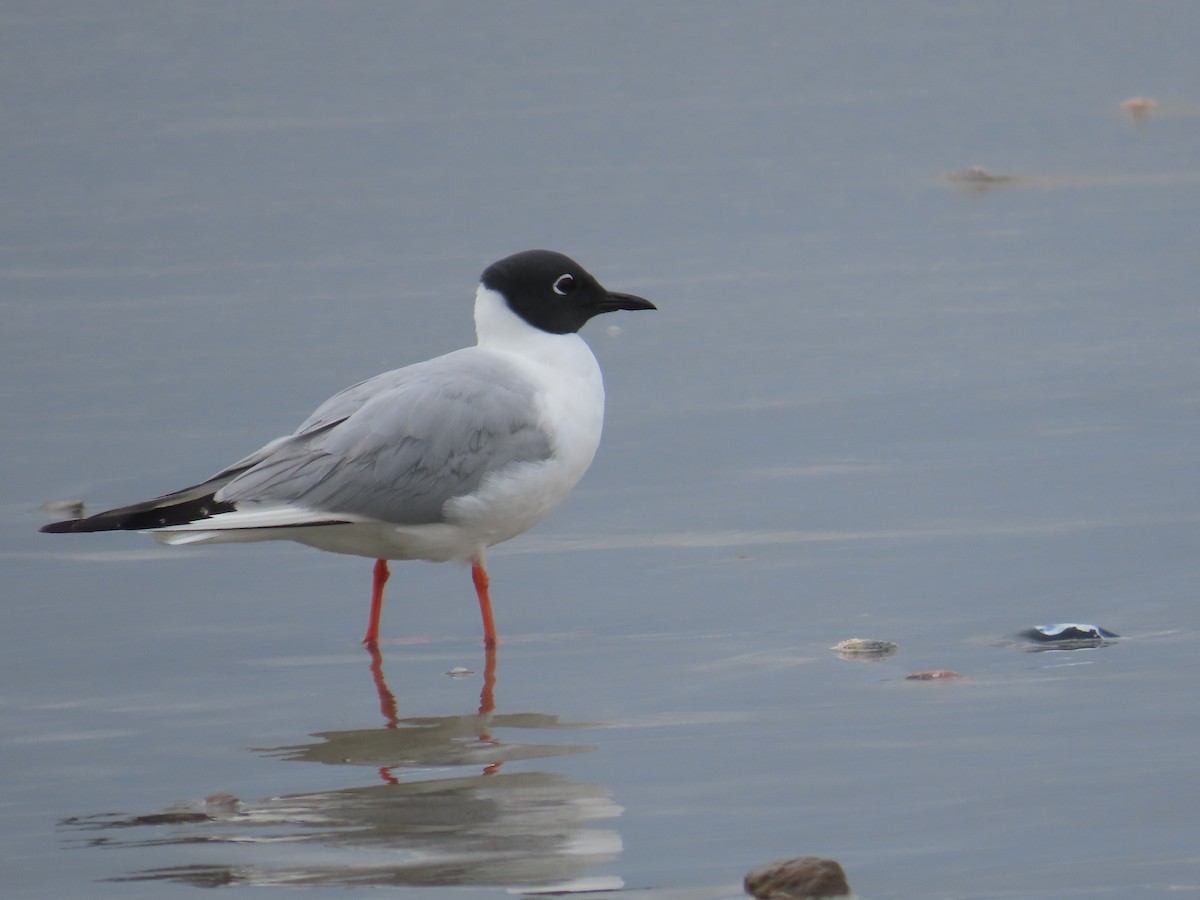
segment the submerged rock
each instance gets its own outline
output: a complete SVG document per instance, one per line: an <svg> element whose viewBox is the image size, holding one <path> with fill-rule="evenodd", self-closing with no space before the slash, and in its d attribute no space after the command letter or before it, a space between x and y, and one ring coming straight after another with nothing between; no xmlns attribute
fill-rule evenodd
<svg viewBox="0 0 1200 900"><path fill-rule="evenodd" d="M813 898L848 897L850 890L843 868L835 860L819 857L805 856L776 861L757 867L746 874L744 881L745 892L761 900L806 900Z"/></svg>
<svg viewBox="0 0 1200 900"><path fill-rule="evenodd" d="M905 676L905 680L925 681L962 679L966 676L951 670L931 670L911 673Z"/></svg>
<svg viewBox="0 0 1200 900"><path fill-rule="evenodd" d="M975 165L945 175L946 180L957 187L973 191L982 192L997 186L1017 184L1025 180L1019 176L1000 173L994 173L981 166Z"/></svg>

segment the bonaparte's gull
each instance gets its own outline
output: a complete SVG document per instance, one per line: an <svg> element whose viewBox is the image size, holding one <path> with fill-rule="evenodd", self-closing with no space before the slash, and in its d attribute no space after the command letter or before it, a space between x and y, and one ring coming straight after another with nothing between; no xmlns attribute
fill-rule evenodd
<svg viewBox="0 0 1200 900"><path fill-rule="evenodd" d="M376 645L388 560L413 559L471 562L487 646L497 643L484 560L485 548L525 532L557 506L589 468L601 436L605 394L597 361L577 332L592 316L617 310L656 309L642 297L605 290L593 276L564 254L534 249L504 258L485 269L474 300L477 345L376 376L330 397L291 435L279 438L200 483L151 500L42 527L45 532L144 531L167 545L288 539L329 551L375 558L371 609L364 643Z"/></svg>

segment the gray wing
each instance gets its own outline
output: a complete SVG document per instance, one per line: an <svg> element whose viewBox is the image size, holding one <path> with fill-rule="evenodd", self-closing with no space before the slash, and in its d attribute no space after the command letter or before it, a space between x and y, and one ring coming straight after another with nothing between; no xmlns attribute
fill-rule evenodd
<svg viewBox="0 0 1200 900"><path fill-rule="evenodd" d="M321 512L363 515L398 524L428 524L444 521L443 508L448 500L475 491L485 476L518 462L544 460L552 454L549 438L539 424L533 389L511 366L472 347L369 379L330 398L291 436L279 439L225 471L238 473L216 493L218 502L299 505Z"/></svg>

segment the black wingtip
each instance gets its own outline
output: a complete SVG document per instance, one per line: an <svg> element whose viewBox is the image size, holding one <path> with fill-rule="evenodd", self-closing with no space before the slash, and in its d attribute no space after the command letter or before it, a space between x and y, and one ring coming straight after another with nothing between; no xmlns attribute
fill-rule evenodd
<svg viewBox="0 0 1200 900"><path fill-rule="evenodd" d="M40 527L38 530L43 533L66 533L79 530L78 525L85 520L77 519L73 519L49 523Z"/></svg>
<svg viewBox="0 0 1200 900"><path fill-rule="evenodd" d="M48 533L86 533L103 531L126 530L139 526L129 524L134 517L127 515L114 515L107 513L101 513L89 517L65 520L49 523L39 528L39 532Z"/></svg>
<svg viewBox="0 0 1200 900"><path fill-rule="evenodd" d="M38 530L45 533L86 533L118 530L141 531L191 523L236 509L232 503L215 501L212 493L175 503L159 503L154 501L99 513L89 517L65 520L49 523Z"/></svg>

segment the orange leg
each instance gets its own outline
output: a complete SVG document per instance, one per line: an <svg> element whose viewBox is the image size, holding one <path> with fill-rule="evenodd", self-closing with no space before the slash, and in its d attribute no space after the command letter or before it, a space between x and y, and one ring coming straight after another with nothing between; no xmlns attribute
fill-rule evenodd
<svg viewBox="0 0 1200 900"><path fill-rule="evenodd" d="M373 575L373 586L370 612L367 630L362 643L371 647L377 645L379 633L379 623L382 606L384 586L390 574L386 559L377 559L374 566Z"/></svg>
<svg viewBox="0 0 1200 900"><path fill-rule="evenodd" d="M472 576L479 602L483 623L485 647L491 648L496 646L497 640L489 593L489 578L481 556L472 560Z"/></svg>

